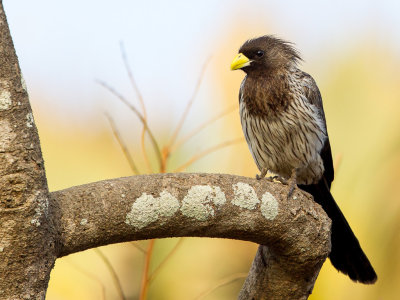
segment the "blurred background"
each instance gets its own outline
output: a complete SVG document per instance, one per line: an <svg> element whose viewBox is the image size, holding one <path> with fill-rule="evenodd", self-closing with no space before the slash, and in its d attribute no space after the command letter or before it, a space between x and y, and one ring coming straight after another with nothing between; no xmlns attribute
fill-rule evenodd
<svg viewBox="0 0 400 300"><path fill-rule="evenodd" d="M322 93L336 170L333 193L378 273L378 282L372 286L356 284L337 272L327 261L323 267L310 299L398 299L400 287L400 203L396 187L400 179L400 1L211 1L97 1L3 0L15 46L27 85L42 145L49 186L52 191L103 179L133 175L105 113L108 115L142 173L157 172L158 163L147 138L145 143L151 167L144 162L141 144L142 125L134 113L98 81L111 86L141 111L139 98L129 79L121 50L121 41L137 85L145 102L148 123L161 148L172 150L165 171L215 172L236 174L253 177L258 172L242 137L237 108L239 86L244 73L229 71L230 63L242 43L247 39L265 34L274 34L295 43L305 59L300 68L312 75L317 82ZM149 286L148 299L235 299L243 282L242 274L247 272L256 251L256 245L245 242L213 239L186 238L155 241L149 272L156 269L159 263L169 256ZM120 299L113 277L103 257L93 249L57 260L51 276L47 299ZM129 243L102 247L101 252L113 266L126 299L139 299L145 255L141 249L147 249L149 241L133 244ZM195 99L176 140L178 148L169 147L171 139L190 99ZM201 125L208 125L197 134L193 134Z"/></svg>

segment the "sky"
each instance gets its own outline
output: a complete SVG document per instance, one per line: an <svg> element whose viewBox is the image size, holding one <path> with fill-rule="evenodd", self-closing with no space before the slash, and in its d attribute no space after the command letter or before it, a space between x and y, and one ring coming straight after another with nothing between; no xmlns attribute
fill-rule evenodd
<svg viewBox="0 0 400 300"><path fill-rule="evenodd" d="M97 84L95 80L103 80L123 93L132 93L121 57L120 43L123 42L131 66L139 87L144 95L153 105L168 108L172 103L178 110L191 94L201 68L208 57L216 52L232 33L232 28L244 28L248 37L271 33L294 42L301 51L306 62L313 61L315 56L349 46L368 36L374 36L375 41L384 45L389 44L400 52L400 1L229 1L225 0L187 1L117 1L89 0L54 1L48 0L3 0L5 9L22 70L30 92L31 100L60 114L73 114L79 118L87 115L98 106L105 94L104 89ZM231 59L241 44L238 44L226 57L227 71ZM205 94L212 98L212 91ZM163 103L156 100L163 96Z"/></svg>

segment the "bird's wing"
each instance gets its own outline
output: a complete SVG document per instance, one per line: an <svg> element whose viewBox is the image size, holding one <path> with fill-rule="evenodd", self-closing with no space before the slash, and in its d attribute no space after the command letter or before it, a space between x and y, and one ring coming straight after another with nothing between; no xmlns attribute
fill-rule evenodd
<svg viewBox="0 0 400 300"><path fill-rule="evenodd" d="M326 129L326 123L321 94L315 81L308 73L302 72L301 76L303 84L302 88L305 96L311 104L315 105L318 109L320 116L324 122ZM320 154L323 161L325 170L324 172L324 176L326 180L329 187L329 189L334 178L334 171L332 157L331 149L330 144L328 136Z"/></svg>
<svg viewBox="0 0 400 300"><path fill-rule="evenodd" d="M316 83L314 79L308 74L304 72L301 72L300 78L302 79L302 86L304 94L310 103L314 105L318 108L318 111L326 126L325 114L324 113L322 99L320 92Z"/></svg>
<svg viewBox="0 0 400 300"><path fill-rule="evenodd" d="M322 150L321 149L321 154L320 154L323 161L325 170L324 171L324 176L327 182L328 187L330 188L331 184L334 179L334 171L332 157L330 144L329 139L329 137L328 137Z"/></svg>

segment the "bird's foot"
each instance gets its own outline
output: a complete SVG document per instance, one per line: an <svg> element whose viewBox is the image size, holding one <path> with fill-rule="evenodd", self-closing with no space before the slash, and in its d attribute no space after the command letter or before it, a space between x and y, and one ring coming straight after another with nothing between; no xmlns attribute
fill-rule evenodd
<svg viewBox="0 0 400 300"><path fill-rule="evenodd" d="M283 177L278 175L268 176L266 178L266 175L268 171L267 169L262 169L261 173L256 175L256 179L259 180L264 179L270 182L275 182L277 181L283 184L284 185L290 185L292 176L289 180L288 180ZM295 186L296 179L295 177L294 180L294 184ZM292 175L293 177L293 172ZM293 189L294 191L294 186Z"/></svg>
<svg viewBox="0 0 400 300"><path fill-rule="evenodd" d="M268 169L262 169L260 175L258 174L256 175L256 179L259 180L263 179L266 175L268 171ZM269 178L268 176L267 179Z"/></svg>
<svg viewBox="0 0 400 300"><path fill-rule="evenodd" d="M288 185L288 180L278 175L272 175L274 176L270 176L263 178L266 180L270 182L279 182L283 184L284 185ZM260 175L256 175L256 177L258 180L262 178Z"/></svg>
<svg viewBox="0 0 400 300"><path fill-rule="evenodd" d="M284 185L288 185L288 183L289 181L283 177L282 177L278 175L274 175L276 176L272 176L272 179L281 183Z"/></svg>
<svg viewBox="0 0 400 300"><path fill-rule="evenodd" d="M265 177L265 181L266 180L270 182L273 182L277 180L279 180L280 177L276 175L272 176Z"/></svg>

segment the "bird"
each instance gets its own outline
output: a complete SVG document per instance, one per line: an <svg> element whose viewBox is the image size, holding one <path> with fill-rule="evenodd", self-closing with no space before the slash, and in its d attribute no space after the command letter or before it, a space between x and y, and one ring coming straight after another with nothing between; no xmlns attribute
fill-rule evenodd
<svg viewBox="0 0 400 300"><path fill-rule="evenodd" d="M334 171L330 144L321 94L315 81L309 74L299 69L299 65L302 59L294 44L272 35L266 35L245 41L231 64L231 70L243 70L246 74L239 89L239 110L242 129L251 154L261 174L256 176L260 181L269 171L277 176L268 178L277 178L284 183L292 182L302 190L312 195L314 200L322 207L332 221L331 230L331 250L329 257L332 264L337 270L349 276L351 280L365 284L376 283L377 275L345 217L330 192L331 185L334 178Z"/></svg>

